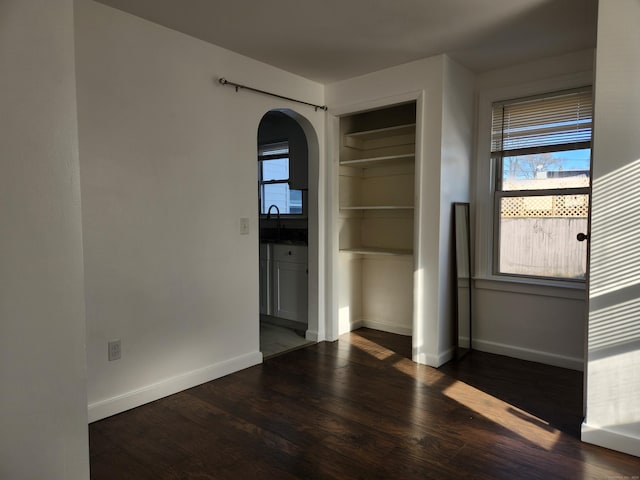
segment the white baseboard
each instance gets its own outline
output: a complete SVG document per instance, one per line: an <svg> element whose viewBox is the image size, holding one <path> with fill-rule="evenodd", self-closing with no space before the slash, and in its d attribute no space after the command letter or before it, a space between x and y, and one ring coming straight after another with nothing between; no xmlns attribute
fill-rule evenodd
<svg viewBox="0 0 640 480"><path fill-rule="evenodd" d="M407 336L411 336L413 332L412 327L408 327L397 325L367 320L366 319L356 323L361 323L361 326L390 333L398 334Z"/></svg>
<svg viewBox="0 0 640 480"><path fill-rule="evenodd" d="M472 338L472 348L477 350L511 357L550 365L574 370L583 371L584 367L584 359L580 358L565 356L537 350L520 347Z"/></svg>
<svg viewBox="0 0 640 480"><path fill-rule="evenodd" d="M356 330L365 326L363 320L359 320L351 322L350 327L351 330L350 331Z"/></svg>
<svg viewBox="0 0 640 480"><path fill-rule="evenodd" d="M446 363L454 358L456 350L455 347L452 347L441 353L437 356L437 365L438 367Z"/></svg>
<svg viewBox="0 0 640 480"><path fill-rule="evenodd" d="M317 342L319 337L318 332L314 330L306 330L305 335L305 339L310 341Z"/></svg>
<svg viewBox="0 0 640 480"><path fill-rule="evenodd" d="M353 331L363 327L382 331L392 333L408 336L412 336L412 328L391 324L361 319L361 320L352 321L349 326L350 330L348 331Z"/></svg>
<svg viewBox="0 0 640 480"><path fill-rule="evenodd" d="M640 457L640 438L632 436L608 429L589 425L586 421L581 426L581 441L592 444Z"/></svg>
<svg viewBox="0 0 640 480"><path fill-rule="evenodd" d="M437 368L443 365L454 358L455 354L455 347L452 347L441 353L436 355L428 354L424 352L419 354L414 354L413 362L414 362L432 367Z"/></svg>
<svg viewBox="0 0 640 480"><path fill-rule="evenodd" d="M165 397L252 366L262 363L263 359L261 352L255 352L244 355L175 376L135 390L89 404L88 409L89 422L93 422Z"/></svg>

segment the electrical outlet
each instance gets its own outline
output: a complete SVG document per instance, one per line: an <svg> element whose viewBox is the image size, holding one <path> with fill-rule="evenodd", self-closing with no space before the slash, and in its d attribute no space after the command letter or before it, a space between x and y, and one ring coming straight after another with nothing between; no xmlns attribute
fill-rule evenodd
<svg viewBox="0 0 640 480"><path fill-rule="evenodd" d="M108 344L108 360L111 361L117 360L121 358L121 341L119 340L115 340L113 341L109 341Z"/></svg>
<svg viewBox="0 0 640 480"><path fill-rule="evenodd" d="M240 218L240 234L243 235L248 235L249 233L249 218L243 218Z"/></svg>

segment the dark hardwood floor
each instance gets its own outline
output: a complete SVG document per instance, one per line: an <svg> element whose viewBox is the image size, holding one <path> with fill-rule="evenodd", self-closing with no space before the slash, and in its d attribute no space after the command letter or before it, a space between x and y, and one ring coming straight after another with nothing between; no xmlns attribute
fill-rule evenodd
<svg viewBox="0 0 640 480"><path fill-rule="evenodd" d="M410 362L410 338L361 328L333 343L322 343L270 359L262 364L89 425L92 480L147 479L309 479L313 478L360 479L637 479L640 475L640 459L579 442L578 436L582 406L582 374L576 372L474 351L458 362L453 362L437 370Z"/></svg>

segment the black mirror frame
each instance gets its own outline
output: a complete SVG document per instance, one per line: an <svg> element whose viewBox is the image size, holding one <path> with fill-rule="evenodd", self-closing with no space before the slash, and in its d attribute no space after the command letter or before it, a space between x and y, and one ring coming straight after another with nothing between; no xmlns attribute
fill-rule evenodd
<svg viewBox="0 0 640 480"><path fill-rule="evenodd" d="M453 241L455 284L455 316L456 358L461 358L472 349L472 282L470 212L470 204L466 202L455 202L452 207L453 211ZM468 319L465 318L460 302L466 301L460 294L461 289L467 289L468 303L466 307L468 314ZM468 331L468 338L464 338L461 334Z"/></svg>

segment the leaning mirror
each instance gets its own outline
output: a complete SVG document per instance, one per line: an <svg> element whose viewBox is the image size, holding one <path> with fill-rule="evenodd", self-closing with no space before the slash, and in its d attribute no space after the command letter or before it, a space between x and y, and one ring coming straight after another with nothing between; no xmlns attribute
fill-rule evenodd
<svg viewBox="0 0 640 480"><path fill-rule="evenodd" d="M457 343L456 356L460 358L470 350L472 345L471 340L471 269L469 203L453 203L455 267L456 277L455 300Z"/></svg>

